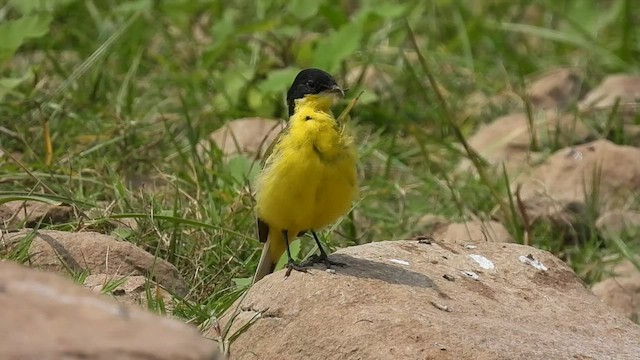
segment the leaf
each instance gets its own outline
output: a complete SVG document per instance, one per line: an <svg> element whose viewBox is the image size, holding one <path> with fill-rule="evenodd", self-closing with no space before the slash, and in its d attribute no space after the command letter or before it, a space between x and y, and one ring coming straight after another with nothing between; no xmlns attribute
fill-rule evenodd
<svg viewBox="0 0 640 360"><path fill-rule="evenodd" d="M302 20L307 19L314 16L318 13L320 2L318 1L294 0L290 0L288 3L288 11L295 17Z"/></svg>
<svg viewBox="0 0 640 360"><path fill-rule="evenodd" d="M358 49L363 36L361 23L357 22L353 22L343 26L337 31L319 42L315 50L314 62L314 66L329 72L334 72L340 63L348 57Z"/></svg>
<svg viewBox="0 0 640 360"><path fill-rule="evenodd" d="M9 3L15 10L24 15L30 14L36 12L52 12L59 7L64 6L73 2L77 0L10 0Z"/></svg>
<svg viewBox="0 0 640 360"><path fill-rule="evenodd" d="M0 102L8 94L14 89L22 83L33 78L33 75L30 71L20 78L16 77L0 78Z"/></svg>
<svg viewBox="0 0 640 360"><path fill-rule="evenodd" d="M238 287L242 288L247 287L250 285L251 285L252 277L249 277L245 278L232 278L232 280L235 284Z"/></svg>
<svg viewBox="0 0 640 360"><path fill-rule="evenodd" d="M375 14L379 16L384 19L394 19L399 17L403 15L407 9L407 5L405 4L403 5L395 3L386 3L382 4L376 4L375 6L371 5L362 11L365 13Z"/></svg>
<svg viewBox="0 0 640 360"><path fill-rule="evenodd" d="M0 43L0 63L10 58L21 45L28 39L41 37L48 33L49 25L53 19L50 14L27 15L14 20L10 20L0 24L0 39L3 39Z"/></svg>
<svg viewBox="0 0 640 360"><path fill-rule="evenodd" d="M122 240L125 240L129 239L134 235L135 235L133 230L128 228L122 227L118 227L111 232L111 235L116 237Z"/></svg>
<svg viewBox="0 0 640 360"><path fill-rule="evenodd" d="M297 47L294 51L295 59L296 59L296 63L304 67L305 67L313 62L314 51L313 47L316 41L309 39L300 39Z"/></svg>
<svg viewBox="0 0 640 360"><path fill-rule="evenodd" d="M333 6L329 4L324 4L320 7L319 12L326 20L332 28L338 28L347 22L347 17L346 15L339 6Z"/></svg>
<svg viewBox="0 0 640 360"><path fill-rule="evenodd" d="M283 69L275 70L270 72L265 80L260 83L257 87L262 91L268 93L274 93L280 91L286 90L290 84L292 80L297 74L300 70L296 68L285 68Z"/></svg>
<svg viewBox="0 0 640 360"><path fill-rule="evenodd" d="M253 77L252 69L243 67L243 64L237 64L235 69L225 72L221 77L220 82L223 88L225 98L231 107L236 106L239 102L244 89L249 79Z"/></svg>
<svg viewBox="0 0 640 360"><path fill-rule="evenodd" d="M253 161L245 156L240 155L230 158L227 164L227 170L232 177L240 184L244 184L246 179L250 178L252 174L252 168L256 168L253 166Z"/></svg>
<svg viewBox="0 0 640 360"><path fill-rule="evenodd" d="M232 36L234 33L236 18L237 14L236 11L228 11L224 13L222 18L217 20L212 26L210 30L210 34L218 41L223 41Z"/></svg>

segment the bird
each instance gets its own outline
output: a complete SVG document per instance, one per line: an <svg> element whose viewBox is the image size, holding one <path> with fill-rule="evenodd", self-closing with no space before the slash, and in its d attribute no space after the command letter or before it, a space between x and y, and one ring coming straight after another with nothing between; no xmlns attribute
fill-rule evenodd
<svg viewBox="0 0 640 360"><path fill-rule="evenodd" d="M264 244L252 284L273 272L282 254L286 251L288 259L286 277L294 270L303 272L316 263L323 263L329 269L331 265L342 266L346 265L330 260L319 239L316 232L329 225L348 212L358 194L357 165L358 159L353 137L349 135L343 124L338 123L331 110L332 105L344 96L344 92L331 75L321 69L307 68L298 73L287 92L287 103L289 118L286 126L270 147L270 153L255 181L257 226L258 240ZM319 249L319 255L314 255L302 264L296 263L292 257L289 246L292 240L307 233L311 233Z"/></svg>

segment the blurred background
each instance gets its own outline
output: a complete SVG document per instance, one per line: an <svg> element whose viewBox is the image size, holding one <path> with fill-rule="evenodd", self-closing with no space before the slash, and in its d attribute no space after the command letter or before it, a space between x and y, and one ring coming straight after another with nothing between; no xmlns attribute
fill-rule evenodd
<svg viewBox="0 0 640 360"><path fill-rule="evenodd" d="M607 263L624 258L635 259L640 243L636 233L625 229L609 237L596 223L606 209L598 203L599 182L608 179L607 174L591 177L588 196L567 200L570 215L541 211L526 176L558 151L599 139L626 146L637 146L638 115L618 101L602 105L588 96L609 74L637 74L640 63L639 13L631 0L506 1L423 0L396 2L373 0L351 1L173 1L10 0L0 4L0 204L29 201L70 209L62 219L46 216L33 223L15 216L3 220L5 230L38 227L72 232L95 231L128 241L175 265L190 289L170 311L199 325L228 307L244 290L257 263L261 248L255 234L251 180L259 169L259 148L275 125L286 118L285 92L299 69L316 66L334 74L338 82L348 89L347 99L336 107L336 114L356 95L364 90L348 121L360 151L361 197L352 212L322 236L331 250L369 242L447 233L448 224L474 221L485 235L499 225L508 240L547 249L567 262L588 285L603 278ZM257 118L232 128L243 152L230 151L218 129L245 118ZM628 185L623 210L638 208L637 181ZM618 85L596 94L605 99L611 93L636 94L640 81L628 88ZM298 259L314 250L310 241L293 246ZM3 252L2 257L26 262L27 258L19 251ZM509 113L489 134L479 132ZM87 274L70 274L81 283ZM503 147L497 157L490 146ZM164 306L148 306L160 312L167 311Z"/></svg>

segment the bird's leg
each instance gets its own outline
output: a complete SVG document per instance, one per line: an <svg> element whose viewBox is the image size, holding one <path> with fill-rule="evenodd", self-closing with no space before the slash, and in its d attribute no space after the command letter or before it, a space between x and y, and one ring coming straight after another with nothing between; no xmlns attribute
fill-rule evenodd
<svg viewBox="0 0 640 360"><path fill-rule="evenodd" d="M323 263L327 269L330 269L332 265L337 266L346 266L346 264L330 260L327 254L324 250L315 231L311 230L311 233L320 251L320 255L315 254L310 257L301 265L307 266L311 266L317 263Z"/></svg>
<svg viewBox="0 0 640 360"><path fill-rule="evenodd" d="M287 254L288 257L287 270L285 274L285 278L289 276L292 270L294 270L302 272L307 272L306 268L302 266L297 264L293 259L290 252L288 236L288 231L283 229L282 234L285 241Z"/></svg>

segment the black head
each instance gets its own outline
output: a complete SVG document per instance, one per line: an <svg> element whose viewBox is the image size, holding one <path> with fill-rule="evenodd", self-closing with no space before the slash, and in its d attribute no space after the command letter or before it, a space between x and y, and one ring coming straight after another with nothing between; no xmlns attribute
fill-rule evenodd
<svg viewBox="0 0 640 360"><path fill-rule="evenodd" d="M302 71L297 75L287 93L287 103L289 112L289 116L293 115L296 99L300 99L307 95L318 94L325 92L328 93L335 93L344 95L343 91L336 83L332 76L326 72L319 69L309 68Z"/></svg>

